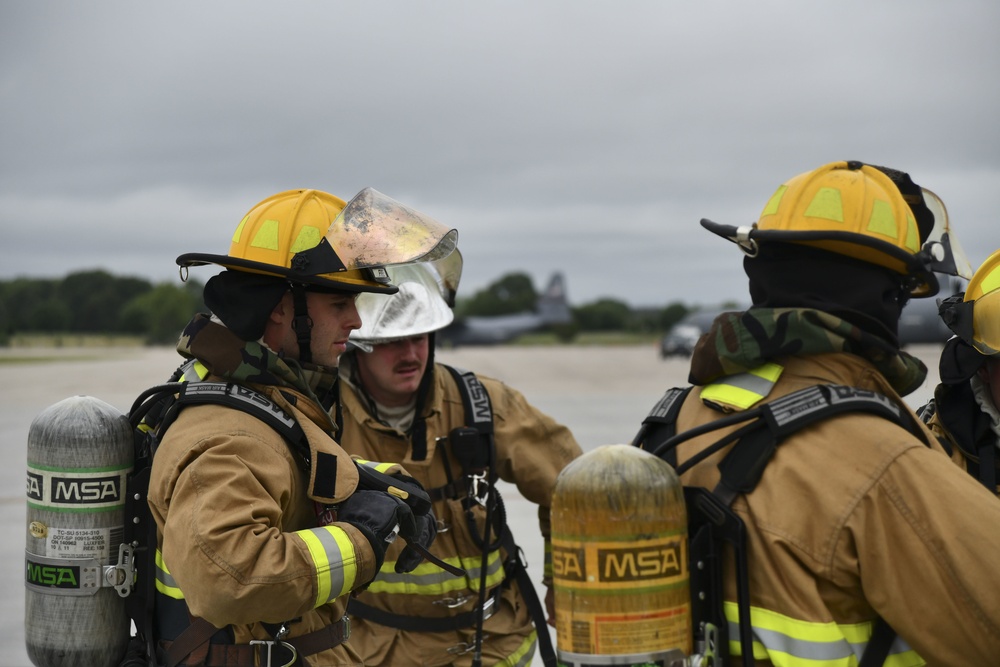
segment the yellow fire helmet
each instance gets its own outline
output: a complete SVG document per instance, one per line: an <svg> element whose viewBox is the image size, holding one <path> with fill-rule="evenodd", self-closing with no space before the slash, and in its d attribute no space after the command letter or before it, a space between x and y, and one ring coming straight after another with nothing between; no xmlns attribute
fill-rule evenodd
<svg viewBox="0 0 1000 667"><path fill-rule="evenodd" d="M365 352L372 352L373 346L437 331L451 323L454 318L452 308L461 272L461 253L457 250L446 258L446 263L414 263L387 268L392 281L400 290L393 295L377 294L363 294L358 296L356 303L362 322L361 328L351 332L350 342Z"/></svg>
<svg viewBox="0 0 1000 667"><path fill-rule="evenodd" d="M253 207L237 226L227 255L188 253L176 258L184 278L188 267L209 264L217 264L233 270L285 277L290 281L350 292L394 293L396 289L389 280L385 266L416 261L437 261L449 255L457 246L457 232L371 188L365 188L348 203L329 193L309 189L284 191L267 198Z"/></svg>
<svg viewBox="0 0 1000 667"><path fill-rule="evenodd" d="M779 187L766 205L758 221L752 225L738 227L702 220L703 227L738 244L747 255L756 256L759 243L786 242L808 245L884 267L909 278L910 296L925 297L936 295L939 287L934 272L971 277L971 266L951 232L945 206L935 194L916 185L906 173L853 161L833 162L794 177Z"/></svg>
<svg viewBox="0 0 1000 667"><path fill-rule="evenodd" d="M954 333L986 357L1000 354L1000 250L993 253L977 270L970 281L965 292L943 300L939 304L939 311L943 320Z"/></svg>

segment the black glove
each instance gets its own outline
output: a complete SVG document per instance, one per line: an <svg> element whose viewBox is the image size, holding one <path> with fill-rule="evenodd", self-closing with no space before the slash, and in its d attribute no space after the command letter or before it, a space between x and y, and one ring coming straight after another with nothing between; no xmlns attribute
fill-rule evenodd
<svg viewBox="0 0 1000 667"><path fill-rule="evenodd" d="M400 573L410 572L417 567L424 558L423 554L412 545L416 544L424 550L428 550L436 538L437 532L437 521L431 511L424 515L416 517L417 529L416 535L412 538L407 539L407 545L402 551L397 559L395 566L395 572Z"/></svg>
<svg viewBox="0 0 1000 667"><path fill-rule="evenodd" d="M381 568L387 547L394 541L397 533L405 539L413 539L418 533L416 520L410 507L402 500L390 494L372 490L358 490L340 505L337 512L337 520L351 524L360 530L371 544L377 563L376 572Z"/></svg>

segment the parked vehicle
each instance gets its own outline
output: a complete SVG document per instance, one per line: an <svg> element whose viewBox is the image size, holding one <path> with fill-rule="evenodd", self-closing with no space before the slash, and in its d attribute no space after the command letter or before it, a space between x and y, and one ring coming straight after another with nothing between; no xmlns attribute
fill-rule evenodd
<svg viewBox="0 0 1000 667"><path fill-rule="evenodd" d="M674 356L690 356L697 342L703 334L707 332L714 320L723 310L718 309L699 310L688 314L678 322L660 339L660 356L665 359Z"/></svg>

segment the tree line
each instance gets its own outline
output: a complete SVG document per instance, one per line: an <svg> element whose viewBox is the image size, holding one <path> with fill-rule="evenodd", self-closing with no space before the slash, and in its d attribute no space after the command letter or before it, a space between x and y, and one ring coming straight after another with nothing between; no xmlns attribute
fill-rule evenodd
<svg viewBox="0 0 1000 667"><path fill-rule="evenodd" d="M12 335L30 333L113 334L131 335L143 338L148 344L165 344L175 342L181 330L196 312L206 309L201 299L203 284L193 279L180 285L165 283L156 284L141 278L115 276L103 270L92 270L72 273L61 279L17 278L0 282L0 343L6 344Z"/></svg>
<svg viewBox="0 0 1000 667"><path fill-rule="evenodd" d="M172 344L193 314L207 310L202 299L203 283L193 278L182 284L154 283L141 278L116 276L104 270L91 270L71 273L63 278L17 278L0 282L0 345L6 345L12 335L37 333L120 334L139 337L149 344ZM622 331L634 333L665 332L692 309L678 302L659 308L634 309L625 302L612 298L602 298L579 306L570 306L574 321L556 333L568 340L579 331ZM478 315L500 315L532 311L539 296L529 275L514 271L503 276L486 287L466 297L458 297L455 316Z"/></svg>

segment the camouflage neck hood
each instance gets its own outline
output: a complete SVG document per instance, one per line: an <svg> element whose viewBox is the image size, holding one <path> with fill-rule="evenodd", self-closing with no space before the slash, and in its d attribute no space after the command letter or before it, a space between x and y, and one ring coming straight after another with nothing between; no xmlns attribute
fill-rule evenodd
<svg viewBox="0 0 1000 667"><path fill-rule="evenodd" d="M906 395L919 387L927 376L927 368L922 362L875 335L868 333L844 320L819 310L796 308L753 308L744 312L723 313L714 321L710 330L699 342L693 354L689 380L694 385L706 385L720 377L748 371L766 362L790 356L800 356L836 352L851 353L866 359L876 367L900 395Z"/></svg>
<svg viewBox="0 0 1000 667"><path fill-rule="evenodd" d="M212 374L234 382L264 385L287 386L295 389L321 404L319 396L327 396L336 381L336 370L312 365L305 368L292 359L283 358L259 342L243 340L226 327L213 321L206 314L199 314L187 325L178 342L177 351L186 358L195 358L202 362Z"/></svg>

